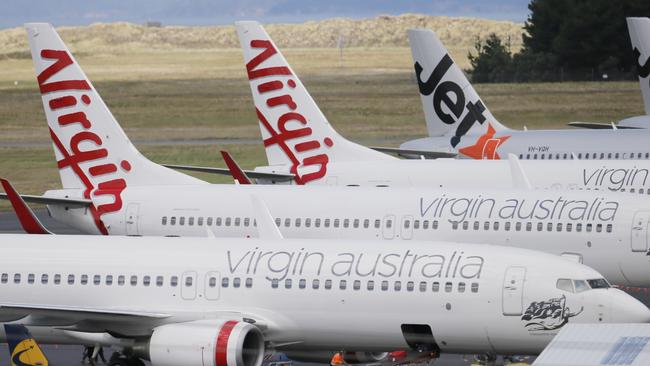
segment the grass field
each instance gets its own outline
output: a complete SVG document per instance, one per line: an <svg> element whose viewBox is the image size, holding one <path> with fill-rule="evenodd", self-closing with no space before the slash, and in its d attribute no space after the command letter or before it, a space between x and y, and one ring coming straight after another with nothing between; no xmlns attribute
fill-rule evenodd
<svg viewBox="0 0 650 366"><path fill-rule="evenodd" d="M219 51L153 51L114 56L82 54L78 59L106 102L131 138L137 141L154 140L184 140L226 138L260 138L239 49L228 49ZM367 48L346 49L342 63L337 49L287 49L284 53L333 125L342 135L365 144L397 146L401 141L425 135L424 118L411 69L410 51L406 48L393 47L377 49ZM607 122L644 113L637 82L595 82L588 83L504 84L476 85L478 91L495 116L505 124L515 128L563 128L568 121L586 121ZM0 60L0 147L0 175L13 180L20 192L34 194L60 186L51 147L39 145L50 141L30 59ZM141 151L155 162L223 166L218 155L218 149L227 148L245 168L265 163L262 145L188 146L175 144L171 146L140 146ZM229 182L227 178L203 175L199 176L214 182ZM465 55L457 50L451 53L465 64ZM9 144L30 143L27 147L5 147Z"/></svg>

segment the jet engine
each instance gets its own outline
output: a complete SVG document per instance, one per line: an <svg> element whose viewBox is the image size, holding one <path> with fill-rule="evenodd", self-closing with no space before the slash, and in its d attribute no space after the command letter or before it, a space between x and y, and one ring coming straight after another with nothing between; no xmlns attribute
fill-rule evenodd
<svg viewBox="0 0 650 366"><path fill-rule="evenodd" d="M264 338L262 332L252 324L233 320L225 321L215 320L213 321L200 321L165 325L155 328L148 344L148 353L152 366L261 366L265 352Z"/></svg>

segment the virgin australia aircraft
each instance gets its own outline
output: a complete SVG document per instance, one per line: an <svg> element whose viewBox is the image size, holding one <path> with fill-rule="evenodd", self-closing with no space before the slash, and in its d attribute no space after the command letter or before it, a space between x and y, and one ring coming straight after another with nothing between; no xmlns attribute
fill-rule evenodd
<svg viewBox="0 0 650 366"><path fill-rule="evenodd" d="M420 188L398 189L351 187L309 187L212 185L160 166L146 159L134 147L50 25L44 24L28 24L27 29L45 110L53 141L63 189L46 192L45 196L23 197L28 202L46 203L52 216L87 233L122 235L205 236L207 226L220 236L241 237L256 236L253 207L247 203L252 193L266 202L284 234L292 237L403 240L457 240L536 248L566 256L593 266L605 274L610 281L625 285L650 285L650 267L648 263L648 229L650 200L645 196L631 196L589 191L570 191L562 192L529 190L524 175L514 174L520 189L497 190L480 187L469 189L443 188Z"/></svg>
<svg viewBox="0 0 650 366"><path fill-rule="evenodd" d="M650 137L650 131L621 129L613 130L511 130L497 121L487 108L458 66L453 61L444 47L433 31L424 29L409 30L409 36L415 67L419 90L425 114L429 137L406 142L399 147L406 150L426 151L458 152L460 157L475 159L500 159L511 153L525 159L571 159L574 152L578 158L595 159L650 159L650 151L647 142Z"/></svg>
<svg viewBox="0 0 650 366"><path fill-rule="evenodd" d="M116 360L111 365L142 365L140 358L150 360L153 366L259 366L265 353L276 350L290 352L348 349L364 352L380 352L387 349L410 349L433 354L448 353L538 354L566 323L637 323L650 321L650 310L635 299L610 286L601 274L586 266L544 253L496 246L438 242L394 244L379 241L321 240L282 240L271 218L258 218L259 227L276 237L263 239L158 238L2 235L4 248L0 263L0 321L26 325L40 343L98 344L119 347L125 356Z"/></svg>

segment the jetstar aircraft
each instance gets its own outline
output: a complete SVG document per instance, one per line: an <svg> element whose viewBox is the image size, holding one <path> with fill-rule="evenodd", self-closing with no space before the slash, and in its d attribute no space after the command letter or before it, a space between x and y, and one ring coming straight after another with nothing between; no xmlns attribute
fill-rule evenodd
<svg viewBox="0 0 650 366"><path fill-rule="evenodd" d="M487 108L463 73L450 57L447 51L433 31L425 29L409 30L409 36L415 67L415 71L426 120L429 137L409 141L402 144L400 148L405 150L455 152L461 157L475 159L501 159L511 153L526 159L550 159L554 160L571 159L574 152L580 159L583 155L591 159L650 159L650 151L647 142L650 138L650 131L622 129L614 130L512 130L499 123Z"/></svg>
<svg viewBox="0 0 650 366"><path fill-rule="evenodd" d="M633 50L634 61L636 65L646 115L627 118L620 121L616 124L589 123L587 122L575 122L569 123L569 125L579 127L604 129L619 128L650 128L650 18L627 17L626 19L631 42Z"/></svg>
<svg viewBox="0 0 650 366"><path fill-rule="evenodd" d="M206 226L220 236L235 237L256 236L253 207L247 203L251 194L257 195L266 202L284 234L292 237L403 240L456 240L535 248L569 257L595 267L614 283L629 286L650 286L650 268L647 255L650 198L589 191L570 191L562 192L529 190L525 175L515 170L514 177L519 189L499 190L481 187L470 189L449 187L397 189L353 187L312 187L212 185L155 164L143 157L130 142L51 26L46 24L28 24L27 29L63 185L63 189L46 192L45 196L23 196L26 202L46 203L52 216L87 233L127 235L206 236Z"/></svg>
<svg viewBox="0 0 650 366"><path fill-rule="evenodd" d="M142 365L140 359L150 360L153 366L260 366L265 352L352 349L361 352L380 352L390 348L442 353L538 354L566 323L638 323L650 321L650 310L635 299L611 286L599 273L583 265L540 252L498 246L440 242L410 243L397 245L380 241L320 240L282 240L271 218L257 218L261 231L276 232L272 239L160 238L2 235L4 248L0 263L0 321L25 324L40 343L104 344L120 348L126 357L115 358L111 365Z"/></svg>

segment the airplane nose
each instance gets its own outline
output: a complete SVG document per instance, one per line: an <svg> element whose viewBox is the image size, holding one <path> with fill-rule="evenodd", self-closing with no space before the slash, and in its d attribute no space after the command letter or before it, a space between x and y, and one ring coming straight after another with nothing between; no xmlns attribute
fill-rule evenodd
<svg viewBox="0 0 650 366"><path fill-rule="evenodd" d="M616 292L612 302L612 319L614 323L650 323L650 309L645 305L636 299L620 290L616 289L608 289Z"/></svg>

